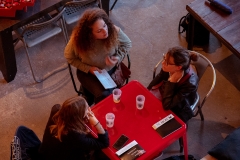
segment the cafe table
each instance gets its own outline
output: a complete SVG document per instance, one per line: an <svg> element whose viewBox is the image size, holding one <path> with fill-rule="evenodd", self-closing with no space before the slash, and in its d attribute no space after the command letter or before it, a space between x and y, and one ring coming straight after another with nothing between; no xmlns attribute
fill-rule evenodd
<svg viewBox="0 0 240 160"><path fill-rule="evenodd" d="M138 160L149 160L153 159L159 155L163 150L174 142L179 140L179 138L183 138L184 149L185 159L187 160L188 151L187 146L186 124L177 117L172 111L168 110L164 110L161 102L150 93L140 82L136 81L132 81L127 84L121 88L122 92L121 99L119 103L114 103L112 94L91 108L95 115L103 126L108 132L110 141L110 146L102 151L112 160L115 159L121 159L115 154L116 150L112 146L117 139L123 134L129 138L127 144L135 140L146 152L139 157L138 156ZM164 138L163 138L151 127L156 123L170 114L174 115L175 119L183 126L181 128L175 131ZM105 115L110 112L115 114L114 126L111 128L107 128L106 125ZM141 111L136 108L136 95L145 95L145 102L144 107ZM97 133L96 132L93 127L93 132Z"/></svg>

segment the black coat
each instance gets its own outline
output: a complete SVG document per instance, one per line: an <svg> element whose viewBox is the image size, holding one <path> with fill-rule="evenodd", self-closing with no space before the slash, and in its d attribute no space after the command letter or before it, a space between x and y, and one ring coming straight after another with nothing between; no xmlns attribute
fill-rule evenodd
<svg viewBox="0 0 240 160"><path fill-rule="evenodd" d="M171 110L180 118L185 122L187 122L193 115L192 111L190 107L194 102L196 97L196 94L198 86L198 77L196 73L194 72L193 71L189 78L180 84L178 83L173 83L168 81L169 75L169 73L162 70L161 70L159 74L154 78L147 88L150 90L154 85L156 85L162 81L163 81L163 84L160 90L162 96L162 100L163 108L166 110L170 109ZM184 76L189 72L189 69L185 71Z"/></svg>
<svg viewBox="0 0 240 160"><path fill-rule="evenodd" d="M40 147L39 151L42 157L42 159L47 160L84 160L89 159L85 156L88 155L90 151L95 150L100 150L109 146L109 142L108 133L102 134L98 134L98 138L92 138L94 137L87 135L89 134L81 134L77 132L70 132L65 136L62 137L62 142L61 142L50 133L50 131L49 126L53 124L54 124L52 117L59 109L60 105L54 105L52 109L44 134L42 143Z"/></svg>

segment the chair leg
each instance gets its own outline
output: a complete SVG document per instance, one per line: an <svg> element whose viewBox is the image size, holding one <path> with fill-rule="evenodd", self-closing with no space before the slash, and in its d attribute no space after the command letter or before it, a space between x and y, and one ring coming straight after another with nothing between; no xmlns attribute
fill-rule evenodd
<svg viewBox="0 0 240 160"><path fill-rule="evenodd" d="M37 80L34 73L31 62L28 50L25 42L23 41L24 46L26 53L28 61L32 74L33 78L35 82L40 83L48 78L52 75L53 75L60 71L64 70L68 67L67 63L66 63L60 67L45 75L44 76L41 80Z"/></svg>
<svg viewBox="0 0 240 160"><path fill-rule="evenodd" d="M84 94L82 96L85 98L89 106L91 106L94 102L94 95L88 91L88 90L83 87L82 88L82 84L80 87L80 91Z"/></svg>
<svg viewBox="0 0 240 160"><path fill-rule="evenodd" d="M115 1L110 9L111 12L112 10L113 9L115 5L118 0L115 0Z"/></svg>
<svg viewBox="0 0 240 160"><path fill-rule="evenodd" d="M24 46L26 53L28 61L31 71L34 81L38 83L42 82L42 80L37 80L34 73L31 62L29 55L29 53L25 42L23 41Z"/></svg>
<svg viewBox="0 0 240 160"><path fill-rule="evenodd" d="M204 116L202 112L200 105L198 108L199 115L200 113L201 121L204 121Z"/></svg>

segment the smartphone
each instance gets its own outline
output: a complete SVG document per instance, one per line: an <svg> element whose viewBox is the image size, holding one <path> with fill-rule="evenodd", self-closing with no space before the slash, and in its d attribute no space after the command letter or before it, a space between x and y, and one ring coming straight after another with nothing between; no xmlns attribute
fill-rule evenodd
<svg viewBox="0 0 240 160"><path fill-rule="evenodd" d="M128 140L129 139L126 135L122 134L113 145L113 149L114 148L117 150L121 149L126 143Z"/></svg>

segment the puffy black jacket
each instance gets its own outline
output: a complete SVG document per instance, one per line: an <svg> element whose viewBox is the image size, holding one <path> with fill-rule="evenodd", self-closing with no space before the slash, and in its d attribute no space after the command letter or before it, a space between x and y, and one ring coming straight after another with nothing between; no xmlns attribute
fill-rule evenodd
<svg viewBox="0 0 240 160"><path fill-rule="evenodd" d="M162 70L161 70L159 74L154 78L147 88L150 90L154 85L156 85L162 81L163 81L163 85L161 87L160 91L162 96L162 100L163 108L166 110L170 109L171 110L180 118L185 122L187 122L193 115L192 111L190 107L194 102L196 97L196 94L198 86L198 77L196 73L192 71L192 73L188 79L181 83L173 83L168 81L169 75L169 73ZM189 69L185 71L184 76L189 72Z"/></svg>

